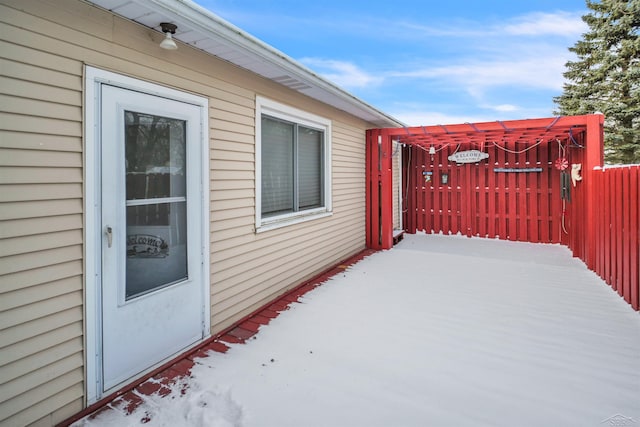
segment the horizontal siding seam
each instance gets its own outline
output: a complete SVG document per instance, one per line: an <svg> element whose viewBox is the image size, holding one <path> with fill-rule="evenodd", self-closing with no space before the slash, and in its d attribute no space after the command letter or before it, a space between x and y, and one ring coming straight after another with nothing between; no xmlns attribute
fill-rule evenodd
<svg viewBox="0 0 640 427"><path fill-rule="evenodd" d="M332 259L333 251L329 251L319 254L311 247L306 250L291 251L289 255L297 255L292 257L291 256L281 255L278 259L283 261L276 265L272 260L266 261L259 266L253 268L243 274L239 274L233 272L225 279L236 278L241 278L243 283L255 282L255 284L247 288L242 289L242 293L255 288L278 277L283 277L283 271L292 270L296 271L292 266L304 265L312 260L308 257L312 252L315 256L315 260ZM224 288L224 289L218 292L212 292L212 296L215 296L218 303L234 297L233 290L235 286ZM214 285L223 281L223 279L218 279L222 272L217 272L211 276ZM267 273L259 267L270 266ZM230 294L226 297L220 298L222 294ZM233 268L241 266L243 264L236 264ZM353 239L350 235L348 240L352 241ZM233 270L229 268L224 271ZM332 261L324 261L329 263Z"/></svg>
<svg viewBox="0 0 640 427"><path fill-rule="evenodd" d="M362 245L354 249L337 253L335 261L330 261L322 267L317 269L312 273L305 276L298 276L287 284L277 288L271 293L259 298L256 302L248 303L249 299L243 299L215 313L214 317L222 317L224 318L214 323L214 327L228 322L233 323L232 319L242 317L237 315L232 314L224 317L224 313L229 312L235 313L250 312L270 301L274 300L285 293L308 280L324 270L334 263L346 258L351 255L355 254L364 249L364 239ZM272 286L268 288L265 288L264 292L275 287ZM244 308L237 308L244 303ZM259 294L253 293L249 295L257 295ZM349 245L350 249L355 246Z"/></svg>
<svg viewBox="0 0 640 427"><path fill-rule="evenodd" d="M0 323L0 332L10 328L22 325L66 311L70 310L77 307L82 307L83 303L81 289L76 289L71 291L37 301L25 301L25 304L0 312L0 319L4 319ZM20 313L26 310L28 310L31 317L26 320L20 318ZM68 304L56 307L56 301L64 301ZM46 307L43 311L38 313L37 309L41 306ZM74 304L69 302L73 299L78 299ZM10 324L10 319L14 322ZM74 296L73 294L80 294Z"/></svg>

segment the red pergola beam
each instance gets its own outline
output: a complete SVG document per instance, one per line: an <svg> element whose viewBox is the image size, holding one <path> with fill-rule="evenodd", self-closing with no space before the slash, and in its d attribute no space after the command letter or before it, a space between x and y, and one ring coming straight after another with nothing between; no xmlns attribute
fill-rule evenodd
<svg viewBox="0 0 640 427"><path fill-rule="evenodd" d="M480 145L490 142L526 143L530 144L538 142L539 140L568 139L570 134L577 135L586 131L586 116L572 116L564 117L473 123L456 124L443 126L439 125L401 128L387 129L390 137L408 145L419 145L424 147L457 144L475 144Z"/></svg>
<svg viewBox="0 0 640 427"><path fill-rule="evenodd" d="M492 131L509 132L528 129L533 130L561 128L569 128L575 126L585 126L587 118L591 115L583 116L564 116L553 118L546 118L490 122L468 123L449 125L444 126L438 125L387 129L390 137L394 138L405 135L417 135L421 134L426 135L453 134L459 133L476 134Z"/></svg>

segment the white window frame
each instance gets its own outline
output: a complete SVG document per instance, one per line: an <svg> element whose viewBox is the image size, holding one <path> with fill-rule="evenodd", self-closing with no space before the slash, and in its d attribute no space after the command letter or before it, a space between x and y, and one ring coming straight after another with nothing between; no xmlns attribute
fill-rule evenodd
<svg viewBox="0 0 640 427"><path fill-rule="evenodd" d="M255 200L255 228L257 233L316 219L332 216L332 188L331 141L332 129L331 120L269 99L258 96L256 100L256 114L255 127L256 131ZM324 184L324 206L306 210L262 218L262 179L262 119L263 115L324 131Z"/></svg>

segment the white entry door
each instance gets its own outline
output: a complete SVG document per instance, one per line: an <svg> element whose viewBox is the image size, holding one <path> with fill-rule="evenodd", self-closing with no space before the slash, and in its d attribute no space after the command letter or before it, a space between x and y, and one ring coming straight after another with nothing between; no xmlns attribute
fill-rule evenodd
<svg viewBox="0 0 640 427"><path fill-rule="evenodd" d="M102 332L102 392L107 391L127 381L202 339L206 335L204 297L206 279L203 275L203 250L206 237L203 232L202 163L201 106L104 84L101 90L100 132L101 136L101 181L102 279L101 284Z"/></svg>

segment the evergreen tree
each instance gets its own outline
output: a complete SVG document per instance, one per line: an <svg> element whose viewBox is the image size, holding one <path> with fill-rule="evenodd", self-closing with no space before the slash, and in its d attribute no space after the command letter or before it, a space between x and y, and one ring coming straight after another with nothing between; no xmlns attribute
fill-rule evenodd
<svg viewBox="0 0 640 427"><path fill-rule="evenodd" d="M605 114L605 160L610 163L640 163L640 0L602 0L598 1L586 0L586 5L591 11L581 18L589 26L589 31L569 50L577 55L577 60L567 62L564 76L568 81L564 86L563 94L553 99L559 107L557 114L566 115L590 114L599 111Z"/></svg>

